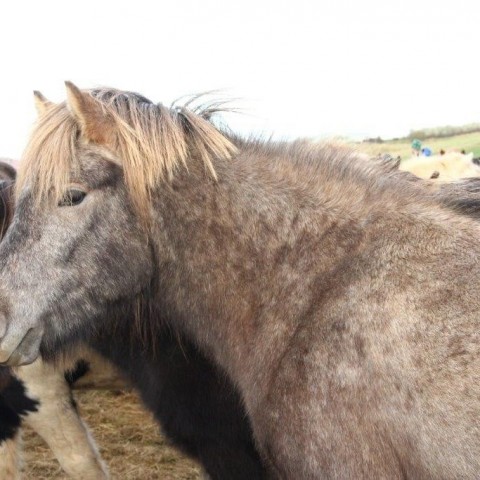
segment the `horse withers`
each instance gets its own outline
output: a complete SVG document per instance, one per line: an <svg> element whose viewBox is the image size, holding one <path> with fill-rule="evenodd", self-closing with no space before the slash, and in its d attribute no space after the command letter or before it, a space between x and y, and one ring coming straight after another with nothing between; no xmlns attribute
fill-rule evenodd
<svg viewBox="0 0 480 480"><path fill-rule="evenodd" d="M0 248L1 320L0 360L9 365L30 362L40 354L54 356L63 348L106 324L109 309L136 302L139 312L162 311L162 322L189 340L224 372L229 380L237 386L251 422L256 444L273 477L297 479L342 478L477 478L480 471L480 433L479 242L480 226L477 219L438 203L434 194L395 172L388 174L344 148L242 140L218 130L210 121L209 109L195 111L180 107L169 109L135 94L108 89L83 91L68 83L66 103L48 106L32 135L21 163L14 222ZM142 337L147 344L161 326L158 317L140 314L129 325L136 350Z"/></svg>

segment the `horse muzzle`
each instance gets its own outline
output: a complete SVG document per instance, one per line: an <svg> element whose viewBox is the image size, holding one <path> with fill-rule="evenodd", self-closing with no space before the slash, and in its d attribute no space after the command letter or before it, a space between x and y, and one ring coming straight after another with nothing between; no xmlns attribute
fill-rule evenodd
<svg viewBox="0 0 480 480"><path fill-rule="evenodd" d="M40 351L40 346L43 334L43 326L29 328L26 332L13 328L12 324L7 325L6 320L3 316L0 320L0 332L4 333L0 340L0 365L13 366L17 366L29 364L33 362L38 358Z"/></svg>

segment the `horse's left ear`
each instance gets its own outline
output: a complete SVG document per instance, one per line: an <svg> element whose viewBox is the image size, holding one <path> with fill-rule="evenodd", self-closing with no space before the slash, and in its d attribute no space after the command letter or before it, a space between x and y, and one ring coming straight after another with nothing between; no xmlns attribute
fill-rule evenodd
<svg viewBox="0 0 480 480"><path fill-rule="evenodd" d="M46 98L42 93L38 91L34 91L34 101L38 116L42 116L52 105L53 107L53 103Z"/></svg>
<svg viewBox="0 0 480 480"><path fill-rule="evenodd" d="M113 134L112 121L102 107L101 103L93 97L87 92L82 91L71 82L67 81L65 82L67 93L67 105L75 119L79 122L81 131L83 136L87 141L103 145L107 145L111 143Z"/></svg>

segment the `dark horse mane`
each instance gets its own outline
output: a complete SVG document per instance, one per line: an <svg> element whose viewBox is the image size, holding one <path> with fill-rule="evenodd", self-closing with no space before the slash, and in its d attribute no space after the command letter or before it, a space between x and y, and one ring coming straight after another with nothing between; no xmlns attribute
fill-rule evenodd
<svg viewBox="0 0 480 480"><path fill-rule="evenodd" d="M458 181L447 183L440 186L438 194L443 204L449 208L460 214L469 216L476 219L480 219L480 178L469 178Z"/></svg>
<svg viewBox="0 0 480 480"><path fill-rule="evenodd" d="M389 156L377 158L372 160L377 162L380 168L384 169L386 173L402 181L419 186L427 192L430 197L448 209L458 214L470 217L476 219L480 219L480 177L466 178L448 182L434 182L423 179L407 171L400 171L398 168L401 162Z"/></svg>

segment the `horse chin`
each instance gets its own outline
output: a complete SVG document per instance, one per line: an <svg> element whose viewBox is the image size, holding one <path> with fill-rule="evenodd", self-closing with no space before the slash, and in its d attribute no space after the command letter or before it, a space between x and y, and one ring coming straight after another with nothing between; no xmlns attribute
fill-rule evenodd
<svg viewBox="0 0 480 480"><path fill-rule="evenodd" d="M40 346L43 334L43 329L36 327L38 328L30 328L17 346L10 355L6 361L0 363L0 365L13 366L17 366L26 365L34 362L40 356Z"/></svg>

